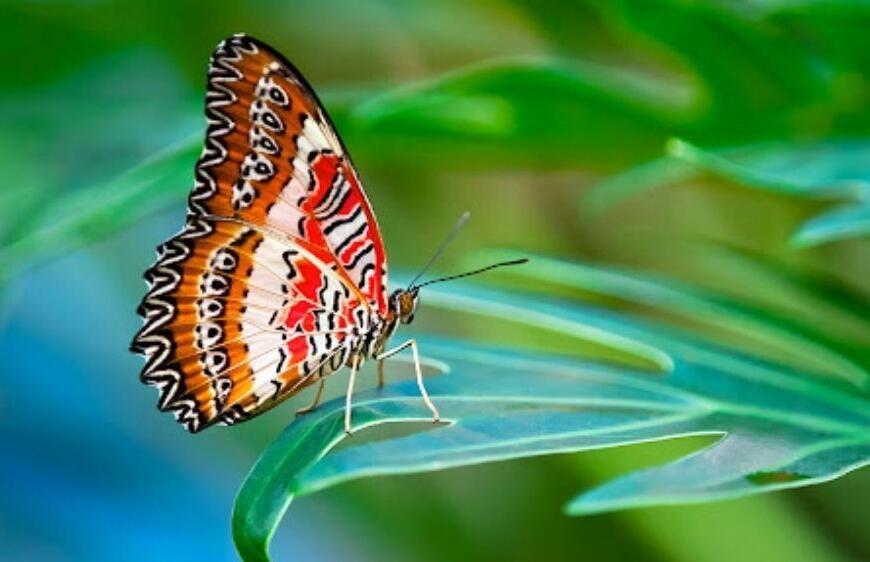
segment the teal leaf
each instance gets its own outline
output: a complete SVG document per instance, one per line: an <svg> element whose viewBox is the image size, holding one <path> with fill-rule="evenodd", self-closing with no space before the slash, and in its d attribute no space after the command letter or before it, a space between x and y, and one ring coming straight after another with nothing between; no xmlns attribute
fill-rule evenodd
<svg viewBox="0 0 870 562"><path fill-rule="evenodd" d="M655 505L695 503L745 495L758 492L790 488L828 481L870 463L870 442L867 435L815 434L793 433L778 427L773 436L770 431L734 430L714 444L694 454L669 464L635 472L607 483L572 500L565 508L568 513L576 515Z"/></svg>
<svg viewBox="0 0 870 562"><path fill-rule="evenodd" d="M433 426L412 379L393 383L384 389L363 391L355 397L353 414L357 433L346 439L342 430L343 400L333 400L291 424L260 458L238 494L232 526L237 547L245 561L268 560L268 542L293 497L366 476L419 472L522 457L578 451L693 435L724 435L717 444L665 468L635 473L577 499L566 508L573 514L635 506L731 497L827 480L870 462L870 401L857 389L835 384L707 342L679 330L574 303L559 302L456 284L448 290L433 288L422 297L428 306L486 317L495 325L503 322L569 335L578 341L592 339L657 366L654 370L613 363L601 363L432 339L420 342L427 360L427 387L441 410L444 424ZM413 423L412 432L366 441L368 427ZM393 372L409 372L410 364L391 364Z"/></svg>
<svg viewBox="0 0 870 562"><path fill-rule="evenodd" d="M671 139L666 146L666 156L634 167L606 179L593 186L582 200L583 212L599 213L620 201L645 191L688 179L704 172L714 174L750 188L794 197L830 203L829 209L800 225L790 240L797 247L809 247L840 240L865 237L870 233L870 178L866 166L870 153L870 143L861 139L826 140L800 143L784 142L757 144L712 150L704 149L680 139Z"/></svg>
<svg viewBox="0 0 870 562"><path fill-rule="evenodd" d="M798 246L810 246L841 239L867 236L870 232L870 176L866 164L870 156L870 144L864 139L844 139L801 143L789 143L757 145L713 151L707 151L681 140L672 140L668 145L669 155L694 165L699 169L715 173L752 188L773 191L813 199L847 202L801 225L791 240Z"/></svg>
<svg viewBox="0 0 870 562"><path fill-rule="evenodd" d="M804 247L812 246L838 240L870 236L870 199L861 203L846 205L833 209L820 216L805 222L793 236L793 241L797 246Z"/></svg>
<svg viewBox="0 0 870 562"><path fill-rule="evenodd" d="M846 382L870 392L870 373L865 365L843 352L838 346L826 340L825 336L836 332L835 342L844 342L852 338L870 341L870 323L858 311L854 316L831 301L826 307L810 301L813 322L802 321L801 316L793 311L776 315L772 302L764 308L748 305L731 298L675 281L614 267L590 266L535 255L534 266L517 270L515 274L535 284L549 283L632 304L634 308L655 311L660 319L675 319L674 323L685 328L700 329L707 337L727 342L731 348L780 362L808 373ZM487 252L481 262L503 260L514 254L506 252ZM844 313L854 325L848 328L842 326ZM805 295L797 298L808 301L810 296Z"/></svg>

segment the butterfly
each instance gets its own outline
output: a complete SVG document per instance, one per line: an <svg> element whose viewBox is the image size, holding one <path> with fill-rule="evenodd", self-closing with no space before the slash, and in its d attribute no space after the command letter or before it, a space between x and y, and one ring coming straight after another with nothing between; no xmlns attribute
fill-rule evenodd
<svg viewBox="0 0 870 562"><path fill-rule="evenodd" d="M421 287L436 280L387 293L387 260L380 229L354 166L325 109L299 71L273 48L247 35L237 34L219 43L208 66L205 112L208 123L202 155L196 165L184 229L158 247L156 261L144 274L149 289L137 310L144 321L130 348L146 358L140 380L159 389L158 409L171 412L190 433L218 424L229 425L248 420L313 384L319 384L313 403L298 413L314 410L321 400L326 376L346 366L350 368L345 411L345 431L351 432L352 397L357 373L367 359L379 361L379 383L384 383L384 360L410 347L421 397L436 422L441 418L424 385L417 344L412 338L390 350L388 342L400 324L409 324L414 318Z"/></svg>

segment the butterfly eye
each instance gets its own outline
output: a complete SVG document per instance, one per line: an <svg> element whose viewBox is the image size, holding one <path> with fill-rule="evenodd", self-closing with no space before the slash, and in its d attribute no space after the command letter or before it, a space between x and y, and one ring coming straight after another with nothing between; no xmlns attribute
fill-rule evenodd
<svg viewBox="0 0 870 562"><path fill-rule="evenodd" d="M400 297L400 312L401 316L405 317L412 316L416 304L415 299L410 293L403 293Z"/></svg>

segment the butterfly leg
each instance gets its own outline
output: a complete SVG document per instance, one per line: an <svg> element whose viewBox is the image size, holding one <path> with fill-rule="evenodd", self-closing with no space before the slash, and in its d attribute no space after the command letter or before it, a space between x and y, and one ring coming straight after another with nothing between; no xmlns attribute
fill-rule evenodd
<svg viewBox="0 0 870 562"><path fill-rule="evenodd" d="M352 400L356 376L359 364L359 357L355 356L352 361L346 397L345 416L345 431L348 436L352 433L351 424Z"/></svg>
<svg viewBox="0 0 870 562"><path fill-rule="evenodd" d="M317 408L320 403L324 388L325 384L325 379L321 378L319 382L319 386L313 401L307 406L299 409L294 412L298 415L306 414L310 412Z"/></svg>
<svg viewBox="0 0 870 562"><path fill-rule="evenodd" d="M385 385L385 377L384 366L385 362L383 358L378 361L378 388L383 388Z"/></svg>
<svg viewBox="0 0 870 562"><path fill-rule="evenodd" d="M383 363L383 360L396 354L410 346L414 362L417 383L423 400L426 405L433 415L433 422L440 422L440 413L430 398L427 391L424 383L417 345L415 339L411 339L391 350L386 351L376 358Z"/></svg>

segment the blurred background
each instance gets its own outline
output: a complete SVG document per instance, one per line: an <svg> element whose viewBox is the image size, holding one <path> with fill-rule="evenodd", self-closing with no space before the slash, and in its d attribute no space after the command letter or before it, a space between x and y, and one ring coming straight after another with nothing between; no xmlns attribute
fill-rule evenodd
<svg viewBox="0 0 870 562"><path fill-rule="evenodd" d="M139 322L134 310L146 287L140 275L151 262L155 245L179 229L203 130L204 75L210 51L227 34L244 31L273 45L299 67L318 91L351 151L381 223L393 268L417 268L465 208L475 217L441 264L445 272L473 262L474 251L496 247L621 267L678 280L766 311L784 321L813 319L820 309L840 321L837 327L816 326L816 334L859 364L870 362L866 325L854 320L870 307L870 202L864 181L870 180L870 9L863 2L691 1L560 2L535 0L166 2L161 0L12 2L0 6L4 59L0 82L0 406L0 559L17 561L236 560L228 526L234 493L258 455L309 399L307 395L241 426L191 436L155 408L156 392L137 381L141 360L126 351ZM422 475L363 480L299 499L278 531L273 549L275 560L800 560L870 560L866 515L870 477L865 469L822 486L705 505L653 508L571 519L560 508L575 492L636 467L668 460L708 441L699 439L493 464ZM424 302L420 329L511 343L524 335L484 323L453 324L448 314L427 318Z"/></svg>

